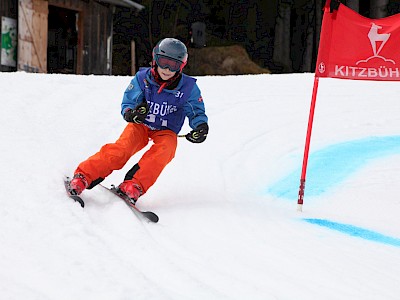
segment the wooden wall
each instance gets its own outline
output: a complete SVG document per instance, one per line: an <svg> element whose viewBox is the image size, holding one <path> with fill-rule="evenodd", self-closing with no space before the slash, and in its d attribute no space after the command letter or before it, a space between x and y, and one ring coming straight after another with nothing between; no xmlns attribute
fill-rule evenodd
<svg viewBox="0 0 400 300"><path fill-rule="evenodd" d="M47 2L40 0L19 0L18 32L18 70L23 70L28 72L43 73L47 73L47 35L48 9Z"/></svg>
<svg viewBox="0 0 400 300"><path fill-rule="evenodd" d="M111 65L108 64L107 59L107 41L110 36L112 36L112 13L110 9L108 9L101 5L97 4L98 5L91 5L89 9L85 12L84 29L84 51L87 55L83 57L84 74L90 73L95 74L111 74Z"/></svg>
<svg viewBox="0 0 400 300"><path fill-rule="evenodd" d="M107 41L112 34L112 9L107 5L103 5L93 0L48 0L48 4L77 11L79 13L78 26L78 37L77 70L77 74L111 74L111 66L107 61Z"/></svg>
<svg viewBox="0 0 400 300"><path fill-rule="evenodd" d="M48 5L55 6L77 11L79 15L78 20L77 74L111 74L112 28L113 15L112 8L109 4L100 3L95 0L8 0L4 1L0 0L0 16L17 19L19 23L19 29L23 22L25 22L19 35L19 40L18 45L19 55L22 54L21 65L18 63L20 69L33 72L47 72L47 27ZM9 71L15 70L15 68L0 66L0 71ZM19 9L24 13L18 13Z"/></svg>
<svg viewBox="0 0 400 300"><path fill-rule="evenodd" d="M10 0L2 1L0 0L0 18L1 16L2 16L10 18L17 20L18 16L18 1L16 0ZM0 65L0 71L15 71L16 69L15 67L11 67L5 66ZM0 19L0 23L1 21L1 17Z"/></svg>
<svg viewBox="0 0 400 300"><path fill-rule="evenodd" d="M18 5L18 4L17 0L8 0L6 1L0 1L0 16L3 16L11 18L17 19Z"/></svg>

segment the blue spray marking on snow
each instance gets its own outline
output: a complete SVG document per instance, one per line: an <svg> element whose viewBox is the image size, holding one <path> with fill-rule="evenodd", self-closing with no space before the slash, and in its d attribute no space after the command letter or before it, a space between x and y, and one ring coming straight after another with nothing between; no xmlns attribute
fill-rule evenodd
<svg viewBox="0 0 400 300"><path fill-rule="evenodd" d="M354 237L358 237L364 239L389 245L397 247L400 247L400 239L388 236L366 229L348 224L339 223L327 220L321 219L302 219L309 223L314 224L344 233Z"/></svg>
<svg viewBox="0 0 400 300"><path fill-rule="evenodd" d="M317 196L326 192L330 189L338 185L354 173L374 159L396 154L400 154L400 136L389 136L385 137L374 137L353 141L345 142L333 145L310 154L308 163L305 192L306 196ZM292 200L297 198L301 172L300 166L299 168L277 182L267 190L268 193L280 198L286 198Z"/></svg>

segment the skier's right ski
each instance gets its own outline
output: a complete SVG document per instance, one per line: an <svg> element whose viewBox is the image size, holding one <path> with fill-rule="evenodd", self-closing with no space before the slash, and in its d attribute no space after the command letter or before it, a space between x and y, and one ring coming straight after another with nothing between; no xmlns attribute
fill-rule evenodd
<svg viewBox="0 0 400 300"><path fill-rule="evenodd" d="M68 196L80 204L83 209L84 205L84 202L80 196L76 195L71 192L72 191L70 187L70 178L68 177L64 177L64 185Z"/></svg>

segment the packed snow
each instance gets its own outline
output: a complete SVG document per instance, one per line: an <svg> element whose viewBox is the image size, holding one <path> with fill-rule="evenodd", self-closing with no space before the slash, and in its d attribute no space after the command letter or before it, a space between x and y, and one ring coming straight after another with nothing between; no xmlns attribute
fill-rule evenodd
<svg viewBox="0 0 400 300"><path fill-rule="evenodd" d="M156 212L161 220L156 224L141 220L119 199L100 187L82 193L86 204L84 208L66 196L62 176L71 176L79 163L96 152L102 145L116 140L126 124L120 114L122 95L131 78L127 77L29 74L17 72L0 74L1 105L0 116L0 164L1 168L0 245L0 298L9 300L76 299L116 300L261 299L327 299L398 300L400 294L400 202L398 181L400 174L400 124L399 83L320 79L307 174L303 212L297 212L297 199L314 74L210 76L196 78L205 102L210 128L208 139L203 144L193 144L180 137L175 159L168 165L156 183L137 203L139 208ZM136 163L143 151L133 157L122 170L116 171L102 183L107 186L120 183L129 169ZM181 133L191 130L186 123Z"/></svg>

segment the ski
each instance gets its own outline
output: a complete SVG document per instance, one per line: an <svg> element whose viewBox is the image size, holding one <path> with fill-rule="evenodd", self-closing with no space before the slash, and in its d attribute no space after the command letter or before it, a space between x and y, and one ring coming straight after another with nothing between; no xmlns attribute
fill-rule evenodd
<svg viewBox="0 0 400 300"><path fill-rule="evenodd" d="M109 191L120 198L121 199L129 206L134 213L140 217L142 217L152 222L156 223L159 221L159 217L153 212L149 211L143 211L136 207L134 201L132 200L126 195L113 185L109 188L101 184L99 184L101 187ZM68 196L69 197L80 204L82 208L86 205L85 204L83 200L80 196L73 194L71 189L70 187L70 183L71 179L65 175L64 180L64 185L66 192Z"/></svg>
<svg viewBox="0 0 400 300"><path fill-rule="evenodd" d="M65 178L64 176L64 184L66 191L67 195L72 199L80 204L83 209L84 205L84 202L80 196L76 195L71 192L72 191L70 187L70 178L66 176Z"/></svg>
<svg viewBox="0 0 400 300"><path fill-rule="evenodd" d="M136 207L135 202L125 194L113 185L111 185L111 189L101 184L99 184L100 186L109 191L120 198L121 199L128 205L135 214L148 220L154 223L156 223L159 221L159 217L153 212L149 211L143 211Z"/></svg>

